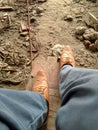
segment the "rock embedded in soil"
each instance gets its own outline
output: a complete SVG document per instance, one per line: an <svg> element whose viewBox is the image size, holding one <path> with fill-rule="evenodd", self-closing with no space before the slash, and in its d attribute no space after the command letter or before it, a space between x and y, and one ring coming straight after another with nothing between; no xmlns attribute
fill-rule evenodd
<svg viewBox="0 0 98 130"><path fill-rule="evenodd" d="M91 42L97 40L98 38L98 31L97 33L94 29L90 28L91 29L87 29L83 35L84 39L91 41Z"/></svg>
<svg viewBox="0 0 98 130"><path fill-rule="evenodd" d="M73 16L71 15L67 15L64 17L64 21L69 21L69 22L73 21Z"/></svg>
<svg viewBox="0 0 98 130"><path fill-rule="evenodd" d="M89 45L89 49L94 52L96 51L95 44L94 43Z"/></svg>
<svg viewBox="0 0 98 130"><path fill-rule="evenodd" d="M84 40L84 44L86 48L89 48L89 45L92 43L88 40Z"/></svg>
<svg viewBox="0 0 98 130"><path fill-rule="evenodd" d="M43 13L44 9L41 7L37 7L36 10L37 15L38 14Z"/></svg>
<svg viewBox="0 0 98 130"><path fill-rule="evenodd" d="M86 27L83 27L81 26L76 28L76 32L74 32L78 35L83 35L84 31L85 33Z"/></svg>
<svg viewBox="0 0 98 130"><path fill-rule="evenodd" d="M53 56L57 56L57 61L61 60L60 59L60 56L64 47L64 45L63 45L58 44L54 45L52 49L50 50L52 50L52 54Z"/></svg>

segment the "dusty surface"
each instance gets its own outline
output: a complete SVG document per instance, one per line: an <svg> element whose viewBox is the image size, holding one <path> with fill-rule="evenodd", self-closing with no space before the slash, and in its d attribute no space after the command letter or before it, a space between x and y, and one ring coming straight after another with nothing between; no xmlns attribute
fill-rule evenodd
<svg viewBox="0 0 98 130"><path fill-rule="evenodd" d="M78 39L76 39L75 33L75 29L79 26L85 26L86 28L90 28L85 23L85 17L86 17L88 12L89 12L93 13L97 18L98 16L98 6L97 4L90 1L82 0L68 0L48 0L45 2L39 2L33 1L30 6L30 17L32 18L31 25L31 33L32 45L34 45L32 52L33 56L33 64L37 57L38 59L39 64L42 60L43 59L39 57L43 57L46 62L50 55L52 57L57 57L52 54L51 47L52 49L54 45L58 44L65 45L70 45L72 48L74 52L77 67L82 67L98 69L98 52L93 52L85 48L86 47L82 44L84 43ZM30 72L31 68L30 63L31 62L29 48L28 33L26 29L25 33L26 31L25 37L22 33L21 35L22 31L21 32L20 27L21 21L25 23L25 27L27 24L27 8L26 3L21 0L14 1L10 1L9 5L7 0L3 1L5 2L0 3L4 8L7 5L13 7L13 10L9 11L4 10L4 11L0 10L0 18L2 22L0 22L0 86L5 88L24 89L25 89L28 77L30 76ZM9 21L2 21L2 16L3 18L6 12L10 17L11 23L10 28L8 24ZM36 9L41 6L40 12ZM52 128L47 128L52 130L55 130L54 129L53 125ZM69 19L64 18L68 16L69 14ZM54 109L58 108L54 106ZM52 117L52 115L49 116ZM53 63L48 63L51 64ZM55 118L55 113L54 116Z"/></svg>

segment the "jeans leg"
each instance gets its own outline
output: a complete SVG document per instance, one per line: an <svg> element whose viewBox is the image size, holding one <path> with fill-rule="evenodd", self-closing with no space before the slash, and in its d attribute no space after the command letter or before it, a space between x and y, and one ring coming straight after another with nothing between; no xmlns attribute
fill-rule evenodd
<svg viewBox="0 0 98 130"><path fill-rule="evenodd" d="M9 127L9 129L14 130L36 130L41 127L43 123L46 118L47 114L47 103L43 96L37 93L28 91L20 91L4 89L0 89L0 122L1 120L0 130L1 130L4 125ZM3 129L3 130L7 130L8 129ZM3 122L3 126L2 124Z"/></svg>
<svg viewBox="0 0 98 130"><path fill-rule="evenodd" d="M60 73L60 90L61 100L62 102L61 107L58 112L57 114L56 123L56 129L59 130L97 130L98 128L98 115L97 117L98 111L98 78L97 80L98 74L98 70L88 69L81 69L72 67L68 65L65 65L62 69Z"/></svg>
<svg viewBox="0 0 98 130"><path fill-rule="evenodd" d="M0 121L0 130L10 130L8 126L4 123Z"/></svg>

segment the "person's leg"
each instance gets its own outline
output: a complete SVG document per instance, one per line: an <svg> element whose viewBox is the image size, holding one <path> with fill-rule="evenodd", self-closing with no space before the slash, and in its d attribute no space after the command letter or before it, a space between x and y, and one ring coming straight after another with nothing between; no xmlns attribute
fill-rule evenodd
<svg viewBox="0 0 98 130"><path fill-rule="evenodd" d="M62 68L60 74L60 92L62 103L61 107L58 112L57 114L56 123L56 129L59 130L93 130L91 129L97 130L98 128L98 106L98 79L97 81L98 74L98 70L88 69L83 69L75 68L74 69L73 64L70 63L70 65L65 65L64 64L60 67ZM69 64L68 61L67 64ZM64 63L66 64L66 62Z"/></svg>
<svg viewBox="0 0 98 130"><path fill-rule="evenodd" d="M45 74L44 71L38 71L37 75L36 75L34 83L32 89L33 92L27 91L21 91L5 89L0 89L0 130L36 130L44 125L47 119L48 111L49 107L48 86L47 79Z"/></svg>
<svg viewBox="0 0 98 130"><path fill-rule="evenodd" d="M47 103L43 96L37 93L28 91L20 91L4 89L0 89L0 130L8 130L3 128L5 124L5 128L8 128L14 130L37 130L37 128L41 127L46 118L48 109L47 107Z"/></svg>

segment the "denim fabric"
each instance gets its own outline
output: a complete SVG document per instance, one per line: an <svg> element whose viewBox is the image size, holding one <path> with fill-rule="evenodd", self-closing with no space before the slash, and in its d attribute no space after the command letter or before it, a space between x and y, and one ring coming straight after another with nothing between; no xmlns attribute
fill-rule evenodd
<svg viewBox="0 0 98 130"><path fill-rule="evenodd" d="M72 67L68 65L65 65L62 69L60 73L60 92L61 98L62 104L61 102L61 107L58 111L56 121L56 130L98 130L98 70L88 69L81 69Z"/></svg>
<svg viewBox="0 0 98 130"><path fill-rule="evenodd" d="M0 130L36 130L41 126L45 119L47 115L47 104L43 96L37 93L33 92L25 91L21 91L5 89L0 89Z"/></svg>

